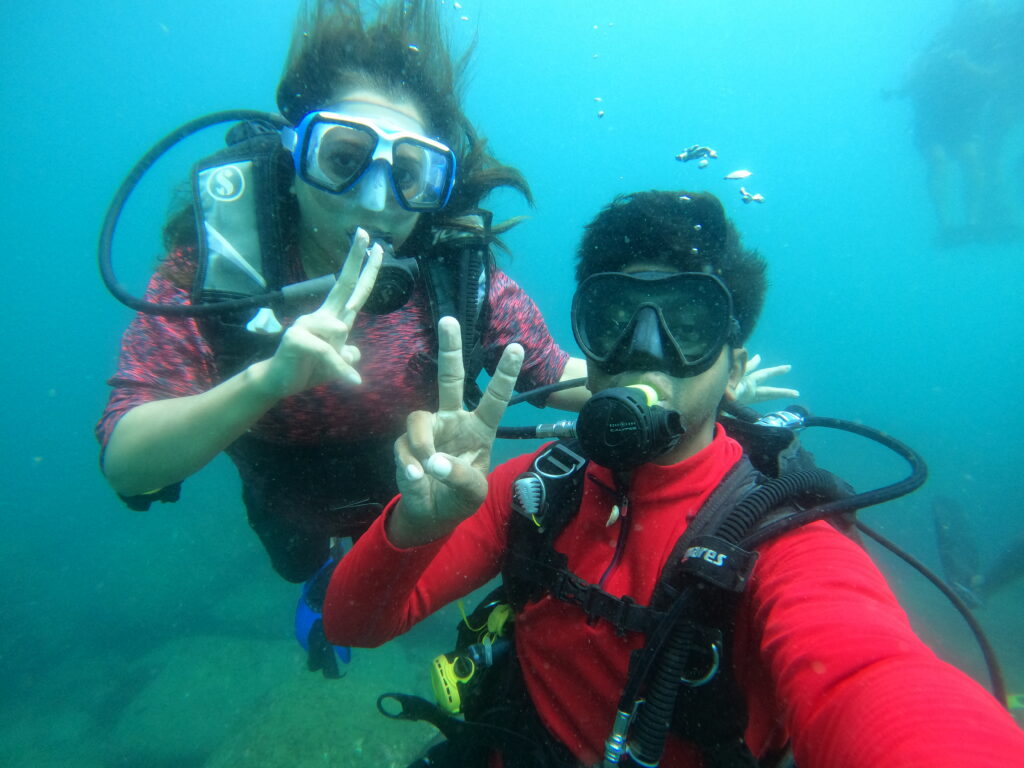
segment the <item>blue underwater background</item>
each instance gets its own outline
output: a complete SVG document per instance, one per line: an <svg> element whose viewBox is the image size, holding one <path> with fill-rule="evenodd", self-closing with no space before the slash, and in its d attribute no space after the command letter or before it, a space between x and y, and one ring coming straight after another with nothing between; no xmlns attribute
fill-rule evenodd
<svg viewBox="0 0 1024 768"><path fill-rule="evenodd" d="M100 476L92 428L103 407L120 337L132 314L106 293L96 272L95 247L104 210L125 173L156 139L195 116L226 108L270 109L296 8L289 2L103 0L92 4L59 0L46 4L11 3L0 21L0 99L6 119L0 206L7 290L0 540L0 765L12 766L406 765L433 729L389 722L375 712L374 698L386 689L428 694L427 662L451 647L457 614L452 608L382 649L356 652L347 678L330 682L308 672L289 625L298 589L277 579L247 526L233 470L222 458L186 483L182 502L135 514L122 506ZM539 303L557 340L575 351L568 319L573 254L583 224L616 194L649 188L706 189L720 195L746 240L769 259L772 288L751 348L770 364L793 363L788 380L812 411L877 426L919 449L932 470L926 487L909 497L862 513L862 518L938 569L930 503L943 495L969 511L984 562L992 561L1022 534L1021 339L1024 243L1005 241L938 249L923 160L912 141L910 105L881 95L900 86L913 58L950 17L954 0L878 0L832 5L809 0L646 0L466 0L443 7L458 45L479 38L466 109L501 158L524 171L537 198L534 210L512 195L493 200L498 216L530 217L506 238L513 254L502 263ZM189 163L217 145L218 130L171 153L134 196L117 238L117 270L139 291L160 250L159 231L171 191ZM979 654L959 619L933 588L886 553L877 556L921 633L944 657L985 681ZM820 462L865 489L893 481L906 467L878 447L834 433L807 433ZM993 598L977 615L998 650L1011 691L1024 691L1024 579ZM1009 180L1002 194L1022 217L1020 125L1003 156L991 157ZM675 162L674 155L693 143L709 144L721 155L708 169ZM755 173L745 184L767 202L745 205L725 173L742 167ZM555 416L522 405L509 419L522 424Z"/></svg>

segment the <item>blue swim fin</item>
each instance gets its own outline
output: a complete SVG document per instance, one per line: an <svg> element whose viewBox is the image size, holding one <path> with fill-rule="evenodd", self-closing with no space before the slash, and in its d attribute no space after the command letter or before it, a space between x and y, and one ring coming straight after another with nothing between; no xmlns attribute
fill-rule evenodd
<svg viewBox="0 0 1024 768"><path fill-rule="evenodd" d="M333 646L327 640L323 629L322 610L328 584L342 554L339 547L313 577L304 584L296 609L295 620L295 635L300 646L307 651L307 665L311 672L320 670L325 678L336 679L345 675L339 667L338 662L347 665L351 659L351 649L344 646Z"/></svg>

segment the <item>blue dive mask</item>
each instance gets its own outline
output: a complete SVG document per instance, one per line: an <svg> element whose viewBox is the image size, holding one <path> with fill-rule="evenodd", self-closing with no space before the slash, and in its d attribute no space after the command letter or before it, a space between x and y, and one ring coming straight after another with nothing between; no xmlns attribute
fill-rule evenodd
<svg viewBox="0 0 1024 768"><path fill-rule="evenodd" d="M340 194L349 190L363 177L376 160L381 159L388 164L392 189L400 205L407 210L419 212L440 210L447 203L454 186L456 165L455 155L450 148L438 141L412 132L384 130L372 120L323 111L308 113L296 127L281 129L282 144L292 155L296 174L310 185L329 193Z"/></svg>

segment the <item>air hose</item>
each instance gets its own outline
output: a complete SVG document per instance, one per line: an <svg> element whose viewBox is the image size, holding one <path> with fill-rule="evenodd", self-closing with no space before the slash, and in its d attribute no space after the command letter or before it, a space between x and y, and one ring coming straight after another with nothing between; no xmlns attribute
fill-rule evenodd
<svg viewBox="0 0 1024 768"><path fill-rule="evenodd" d="M196 317L261 306L282 299L284 291L273 291L263 295L199 305L159 304L135 296L118 281L113 266L112 250L115 231L122 212L130 196L148 170L173 146L194 134L213 126L227 122L261 121L280 127L288 124L281 116L255 110L231 110L211 114L191 121L171 132L153 146L130 171L114 195L104 218L98 246L98 260L101 276L110 293L121 302L132 309L146 313L168 316L185 316ZM304 285L297 292L303 296L306 290L317 291L323 288L322 283L313 287Z"/></svg>

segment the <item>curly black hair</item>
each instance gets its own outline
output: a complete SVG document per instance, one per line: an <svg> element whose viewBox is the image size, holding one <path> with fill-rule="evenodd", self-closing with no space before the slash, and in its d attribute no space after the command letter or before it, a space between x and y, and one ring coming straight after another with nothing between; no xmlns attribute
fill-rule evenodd
<svg viewBox="0 0 1024 768"><path fill-rule="evenodd" d="M631 264L641 263L666 266L686 272L703 272L717 275L725 284L733 296L734 314L740 326L739 345L749 337L762 310L767 283L766 274L767 263L757 252L743 247L739 234L732 222L727 219L721 202L712 193L700 192L651 190L618 196L587 225L577 253L576 276L578 284L594 273L622 271Z"/></svg>

